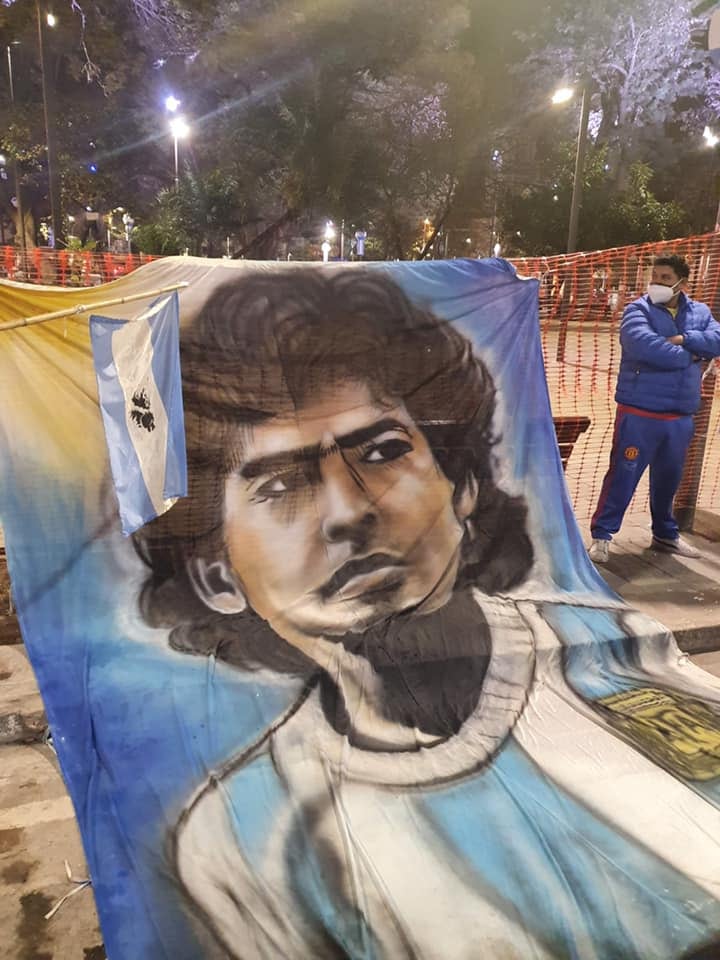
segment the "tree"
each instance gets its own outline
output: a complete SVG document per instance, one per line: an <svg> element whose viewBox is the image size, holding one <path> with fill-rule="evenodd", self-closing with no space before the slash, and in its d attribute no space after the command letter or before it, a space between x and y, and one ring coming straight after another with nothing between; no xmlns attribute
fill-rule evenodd
<svg viewBox="0 0 720 960"><path fill-rule="evenodd" d="M268 255L268 245L289 225L305 218L323 222L327 217L374 225L387 256L409 256L425 215L439 226L452 205L455 189L468 155L465 145L475 139L470 125L452 122L462 114L472 86L464 79L469 57L456 42L466 26L463 3L442 12L432 2L401 0L394 5L392 27L388 23L386 3L371 0L362 6L350 2L305 4L301 16L289 2L275 2L241 21L224 10L192 70L212 72L218 79L216 113L222 114L223 139L252 166L272 219L242 251L242 255ZM293 21L293 31L277 28ZM207 126L217 130L214 119Z"/></svg>
<svg viewBox="0 0 720 960"><path fill-rule="evenodd" d="M707 56L691 44L691 31L696 24L688 0L605 0L601 3L579 5L572 0L551 0L544 5L546 17L539 16L537 22L550 24L549 36L529 60L526 75L534 88L549 92L562 81L586 82L593 96L591 133L598 146L607 145L613 183L621 189L625 187L630 166L634 161L651 159L653 150L668 149L665 126L686 118L696 120L698 114L708 110L706 91L709 68ZM532 35L538 46L543 40L542 29Z"/></svg>
<svg viewBox="0 0 720 960"><path fill-rule="evenodd" d="M612 179L607 167L607 146L591 150L586 164L579 238L581 249L592 250L673 238L687 231L687 215L681 206L674 201L664 202L657 198L650 188L653 172L650 166L639 161L631 164L628 175L628 185L624 191L613 193ZM526 187L522 192L512 189L504 191L500 205L500 213L503 225L503 246L510 255L549 255L564 252L566 242L574 166L574 143L565 143L553 149L546 158L546 168L549 172L549 180Z"/></svg>
<svg viewBox="0 0 720 960"><path fill-rule="evenodd" d="M166 189L161 192L151 222L135 227L133 238L144 252L162 255L183 253L187 249L192 255L219 256L226 252L226 238L231 236L236 240L254 226L255 218L251 192L226 171L215 170L205 175L196 175L189 170L180 181L178 189Z"/></svg>

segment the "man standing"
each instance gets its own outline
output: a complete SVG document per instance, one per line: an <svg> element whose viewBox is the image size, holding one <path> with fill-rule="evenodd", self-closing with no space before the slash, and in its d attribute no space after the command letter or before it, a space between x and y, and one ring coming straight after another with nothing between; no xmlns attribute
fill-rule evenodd
<svg viewBox="0 0 720 960"><path fill-rule="evenodd" d="M681 556L698 557L698 552L681 538L672 510L673 500L681 479L688 446L694 431L693 415L700 406L702 362L720 356L720 324L713 318L707 305L692 300L686 293L689 275L689 264L679 255L658 257L654 262L648 292L625 308L620 330L622 353L615 398L618 404L610 463L591 524L592 543L589 549L590 558L597 563L607 563L610 539L620 528L626 510L646 467L650 466L650 502L652 518L653 545Z"/></svg>

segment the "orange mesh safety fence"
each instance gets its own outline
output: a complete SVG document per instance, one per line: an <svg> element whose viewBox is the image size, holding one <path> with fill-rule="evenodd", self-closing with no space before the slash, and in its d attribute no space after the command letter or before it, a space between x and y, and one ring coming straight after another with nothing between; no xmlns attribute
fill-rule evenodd
<svg viewBox="0 0 720 960"><path fill-rule="evenodd" d="M24 254L15 246L0 247L0 277L20 282L62 286L88 287L111 281L130 272L156 258L146 254L127 254L99 253L87 250L75 251L65 249L56 251L49 248L38 247L26 250Z"/></svg>
<svg viewBox="0 0 720 960"><path fill-rule="evenodd" d="M586 525L595 507L609 459L615 414L614 392L620 357L619 326L624 307L645 292L654 256L676 252L687 259L691 268L690 295L709 304L716 318L720 318L720 232L680 240L617 248L598 252L512 260L521 276L539 278L541 340L551 404L571 498L580 524ZM17 281L66 286L91 286L115 279L156 258L148 255L102 253L36 248L23 255L16 247L0 247L0 276ZM696 419L696 435L688 455L684 478L675 503L680 518L690 520L695 507L720 514L720 387L713 368L704 380L702 408ZM640 485L629 510L649 512L647 475Z"/></svg>
<svg viewBox="0 0 720 960"><path fill-rule="evenodd" d="M542 346L550 397L570 494L579 522L586 527L595 507L609 460L615 415L614 390L620 359L619 326L625 306L646 291L654 256L676 253L686 258L691 267L690 296L709 305L715 317L720 319L720 232L673 241L624 247L592 253L513 260L520 275L540 279L540 318ZM720 389L714 365L704 380L702 408L696 418L696 435L689 452L684 477L675 502L680 524L690 524L694 507L720 514L720 436ZM638 489L629 510L649 513L647 474Z"/></svg>

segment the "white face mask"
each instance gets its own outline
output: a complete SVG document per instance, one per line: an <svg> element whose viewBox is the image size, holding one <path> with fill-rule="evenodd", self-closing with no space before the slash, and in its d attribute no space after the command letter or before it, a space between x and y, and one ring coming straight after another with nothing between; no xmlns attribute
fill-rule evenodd
<svg viewBox="0 0 720 960"><path fill-rule="evenodd" d="M675 287L680 285L683 281L678 281L675 285L669 286L651 283L648 286L648 294L653 304L663 305L669 302L675 296L676 292Z"/></svg>

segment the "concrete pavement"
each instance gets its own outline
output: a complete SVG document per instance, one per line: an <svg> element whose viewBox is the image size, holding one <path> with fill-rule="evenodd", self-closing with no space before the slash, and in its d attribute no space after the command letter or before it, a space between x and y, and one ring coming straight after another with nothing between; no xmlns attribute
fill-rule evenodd
<svg viewBox="0 0 720 960"><path fill-rule="evenodd" d="M680 647L688 653L720 650L720 523L711 516L700 512L697 517L694 534L682 534L684 538L701 552L700 559L686 559L651 547L651 534L648 517L633 513L627 517L620 532L611 542L609 563L596 567L609 586L632 606L662 622L672 630ZM586 544L591 540L587 532Z"/></svg>
<svg viewBox="0 0 720 960"><path fill-rule="evenodd" d="M45 916L58 901L76 887L67 877L64 863L69 862L74 877L85 878L87 874L83 851L72 807L51 748L40 744L0 745L0 960L104 960L105 956L91 887L87 887L74 894L49 921Z"/></svg>

